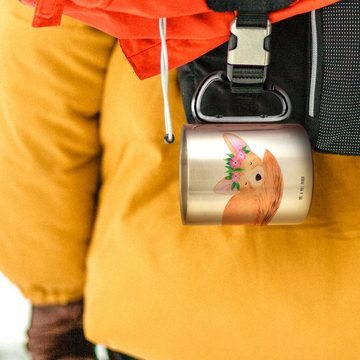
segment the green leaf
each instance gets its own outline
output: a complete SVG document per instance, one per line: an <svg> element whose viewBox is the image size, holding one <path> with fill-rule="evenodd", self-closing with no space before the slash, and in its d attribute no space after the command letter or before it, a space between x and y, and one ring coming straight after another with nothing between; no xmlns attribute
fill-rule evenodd
<svg viewBox="0 0 360 360"><path fill-rule="evenodd" d="M233 190L235 188L237 183L235 182L233 182L232 185L231 190Z"/></svg>
<svg viewBox="0 0 360 360"><path fill-rule="evenodd" d="M247 146L245 146L241 149L247 154L251 152L250 150L247 150Z"/></svg>
<svg viewBox="0 0 360 360"><path fill-rule="evenodd" d="M237 186L238 191L240 191L240 184L238 183L236 183L236 188Z"/></svg>
<svg viewBox="0 0 360 360"><path fill-rule="evenodd" d="M224 178L227 180L231 180L232 178L232 176L230 175Z"/></svg>
<svg viewBox="0 0 360 360"><path fill-rule="evenodd" d="M233 158L235 155L231 153L230 154L226 154L231 158Z"/></svg>
<svg viewBox="0 0 360 360"><path fill-rule="evenodd" d="M243 171L245 170L241 168L237 168L232 170L239 172Z"/></svg>
<svg viewBox="0 0 360 360"><path fill-rule="evenodd" d="M234 169L230 166L226 166L227 169L232 171L233 173Z"/></svg>

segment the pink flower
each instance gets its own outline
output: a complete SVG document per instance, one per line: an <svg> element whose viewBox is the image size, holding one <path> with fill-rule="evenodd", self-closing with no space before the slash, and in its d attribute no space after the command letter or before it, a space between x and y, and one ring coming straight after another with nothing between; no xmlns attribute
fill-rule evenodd
<svg viewBox="0 0 360 360"><path fill-rule="evenodd" d="M232 176L232 182L236 182L237 184L240 180L240 172L234 172Z"/></svg>
<svg viewBox="0 0 360 360"><path fill-rule="evenodd" d="M241 163L246 157L245 151L241 150L230 160L229 165L234 169L235 169L239 168Z"/></svg>

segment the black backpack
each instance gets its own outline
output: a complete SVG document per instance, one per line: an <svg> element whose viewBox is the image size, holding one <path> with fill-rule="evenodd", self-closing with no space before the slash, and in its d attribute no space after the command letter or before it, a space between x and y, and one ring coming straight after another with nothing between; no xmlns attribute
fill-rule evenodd
<svg viewBox="0 0 360 360"><path fill-rule="evenodd" d="M271 40L271 60L268 71L268 81L277 85L287 93L292 103L292 115L284 122L301 124L306 128L314 150L335 154L360 155L360 0L343 0L338 3L310 13L297 16L273 25ZM267 96L240 94L231 94L224 84L220 82L214 84L204 96L202 104L203 112L213 116L222 115L277 113L279 105ZM210 73L221 70L226 71L228 44L225 44L178 69L178 75L188 122L193 123L197 122L191 110L191 101L197 87L203 78ZM256 4L273 4L277 6L291 2L287 0L277 1L256 0L245 2L247 11ZM228 10L238 2L226 2L231 7L219 9L216 0L208 0L209 5L219 10Z"/></svg>

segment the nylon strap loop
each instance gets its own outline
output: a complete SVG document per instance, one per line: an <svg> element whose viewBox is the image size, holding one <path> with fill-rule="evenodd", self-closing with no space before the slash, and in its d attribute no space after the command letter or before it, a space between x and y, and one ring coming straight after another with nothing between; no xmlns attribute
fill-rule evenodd
<svg viewBox="0 0 360 360"><path fill-rule="evenodd" d="M218 12L237 11L240 13L243 12L262 13L267 14L270 12L284 8L285 8L292 4L296 0L206 0L208 7L213 10Z"/></svg>

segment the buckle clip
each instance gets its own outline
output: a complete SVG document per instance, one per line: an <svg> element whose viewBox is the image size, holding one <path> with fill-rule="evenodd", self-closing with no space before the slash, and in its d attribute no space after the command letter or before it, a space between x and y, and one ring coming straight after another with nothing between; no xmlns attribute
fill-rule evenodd
<svg viewBox="0 0 360 360"><path fill-rule="evenodd" d="M235 18L230 27L230 35L227 60L227 76L231 84L232 92L239 93L251 93L260 92L267 78L267 71L270 60L270 38L272 27L268 19L265 26L243 25L238 26L237 18Z"/></svg>

